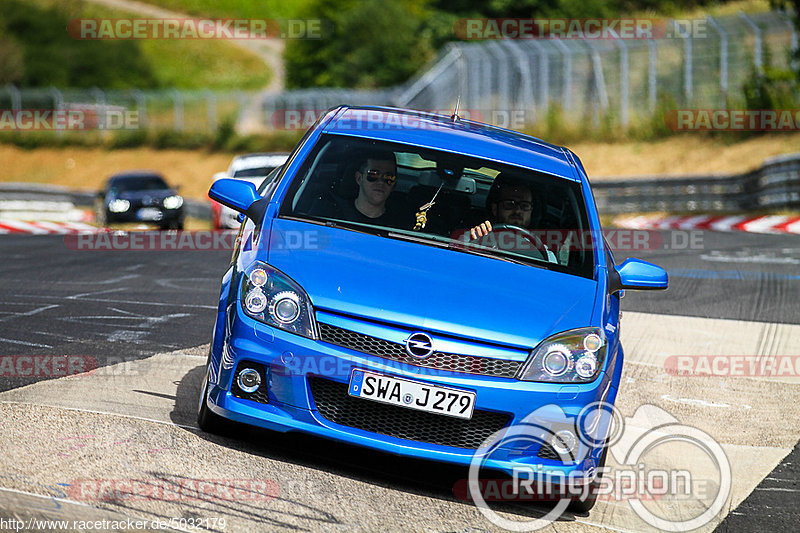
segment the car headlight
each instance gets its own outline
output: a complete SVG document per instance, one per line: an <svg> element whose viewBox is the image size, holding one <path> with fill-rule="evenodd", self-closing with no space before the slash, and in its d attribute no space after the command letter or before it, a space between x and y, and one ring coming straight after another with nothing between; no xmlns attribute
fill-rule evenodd
<svg viewBox="0 0 800 533"><path fill-rule="evenodd" d="M182 197L177 195L167 196L163 201L163 205L165 209L178 209L183 205L184 201Z"/></svg>
<svg viewBox="0 0 800 533"><path fill-rule="evenodd" d="M519 375L519 379L529 381L564 383L579 383L593 381L597 376L604 362L606 354L606 338L601 328L591 327L572 330L554 335L540 343L532 353Z"/></svg>
<svg viewBox="0 0 800 533"><path fill-rule="evenodd" d="M108 207L109 211L116 213L120 213L128 211L130 207L130 201L123 199L115 199L109 203Z"/></svg>
<svg viewBox="0 0 800 533"><path fill-rule="evenodd" d="M313 308L307 295L296 283L281 272L262 262L256 262L247 269L245 279L242 285L241 301L243 309L247 315L268 325L310 338L316 338L313 317Z"/></svg>

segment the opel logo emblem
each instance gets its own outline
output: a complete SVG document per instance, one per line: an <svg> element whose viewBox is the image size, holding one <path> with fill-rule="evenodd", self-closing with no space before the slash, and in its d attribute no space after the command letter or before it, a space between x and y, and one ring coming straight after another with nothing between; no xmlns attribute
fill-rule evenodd
<svg viewBox="0 0 800 533"><path fill-rule="evenodd" d="M425 333L417 332L410 335L406 342L406 350L408 354L416 358L422 359L431 355L434 350L431 337Z"/></svg>

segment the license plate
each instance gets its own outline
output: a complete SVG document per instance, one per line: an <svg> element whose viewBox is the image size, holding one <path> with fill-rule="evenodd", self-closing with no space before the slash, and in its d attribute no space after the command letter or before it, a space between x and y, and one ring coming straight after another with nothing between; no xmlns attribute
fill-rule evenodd
<svg viewBox="0 0 800 533"><path fill-rule="evenodd" d="M137 215L138 220L150 221L155 220L160 220L163 216L160 210L156 208L143 208L138 210Z"/></svg>
<svg viewBox="0 0 800 533"><path fill-rule="evenodd" d="M353 396L393 405L466 419L471 419L475 401L475 393L396 378L363 370L353 370L348 393Z"/></svg>

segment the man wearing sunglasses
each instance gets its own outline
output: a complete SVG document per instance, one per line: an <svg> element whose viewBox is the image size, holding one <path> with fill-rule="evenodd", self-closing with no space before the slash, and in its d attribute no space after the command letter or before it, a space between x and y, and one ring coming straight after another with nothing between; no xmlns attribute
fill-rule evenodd
<svg viewBox="0 0 800 533"><path fill-rule="evenodd" d="M413 227L413 212L399 199L389 199L396 185L396 163L395 154L390 151L378 150L360 154L361 162L353 173L342 177L341 188L327 197L321 197L319 203L312 205L310 212L316 216L353 221L358 223L407 229ZM353 180L358 191L352 191Z"/></svg>
<svg viewBox="0 0 800 533"><path fill-rule="evenodd" d="M358 185L358 194L354 203L355 209L363 216L369 218L370 222L381 223L385 217L391 219L393 213L387 213L387 201L394 188L396 181L396 166L395 157L392 152L371 154L364 162L355 173L355 178Z"/></svg>

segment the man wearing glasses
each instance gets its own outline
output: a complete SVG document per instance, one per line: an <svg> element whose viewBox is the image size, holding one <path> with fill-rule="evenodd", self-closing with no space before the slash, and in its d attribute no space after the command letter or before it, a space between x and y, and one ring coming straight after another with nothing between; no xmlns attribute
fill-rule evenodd
<svg viewBox="0 0 800 533"><path fill-rule="evenodd" d="M487 200L487 207L490 211L495 224L504 224L516 226L526 229L531 227L532 219L537 224L541 214L541 207L538 199L533 197L532 191L527 183L501 173L497 176L490 189ZM486 236L493 230L491 221L487 220L482 223L470 229L470 238L474 240Z"/></svg>

